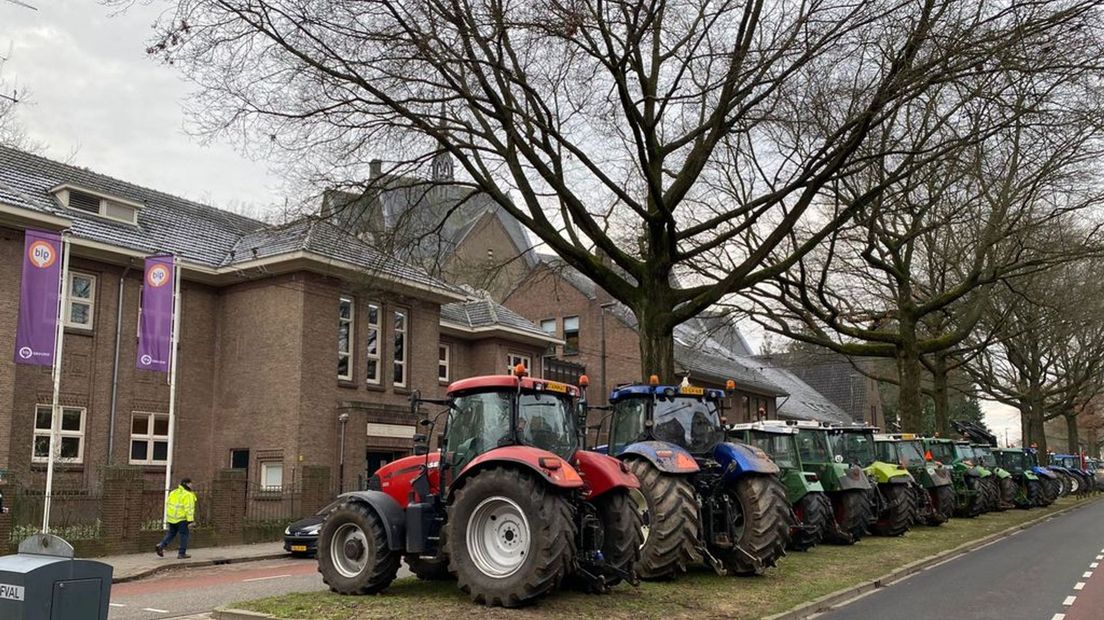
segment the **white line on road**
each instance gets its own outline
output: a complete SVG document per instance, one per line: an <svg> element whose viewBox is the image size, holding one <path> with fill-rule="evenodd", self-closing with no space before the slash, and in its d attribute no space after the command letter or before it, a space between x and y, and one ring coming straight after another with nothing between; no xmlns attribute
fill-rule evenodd
<svg viewBox="0 0 1104 620"><path fill-rule="evenodd" d="M1090 571L1085 571L1087 572L1083 573L1082 578L1087 579L1091 578L1094 572Z"/></svg>
<svg viewBox="0 0 1104 620"><path fill-rule="evenodd" d="M1072 605L1075 601L1076 600L1076 596L1069 596L1063 601L1063 605L1068 606Z"/></svg>
<svg viewBox="0 0 1104 620"><path fill-rule="evenodd" d="M1098 562L1094 562L1090 564L1090 568L1094 569L1098 568L1099 564Z"/></svg>
<svg viewBox="0 0 1104 620"><path fill-rule="evenodd" d="M1079 582L1077 583L1076 583L1073 589L1079 591L1084 589L1085 583L1083 582Z"/></svg>
<svg viewBox="0 0 1104 620"><path fill-rule="evenodd" d="M147 611L157 613L168 613L168 610L159 609L153 608L143 608L143 611Z"/></svg>
<svg viewBox="0 0 1104 620"><path fill-rule="evenodd" d="M121 603L110 603L108 604L112 607L126 607L126 605Z"/></svg>
<svg viewBox="0 0 1104 620"><path fill-rule="evenodd" d="M1095 559L1099 561L1100 560L1104 560L1104 554L1100 554L1102 555L1097 555Z"/></svg>
<svg viewBox="0 0 1104 620"><path fill-rule="evenodd" d="M285 574L281 575L261 577L247 579L243 579L242 582L253 582L281 578L290 577L290 574Z"/></svg>
<svg viewBox="0 0 1104 620"><path fill-rule="evenodd" d="M1065 614L1061 613L1055 613L1051 620L1064 620L1065 616Z"/></svg>

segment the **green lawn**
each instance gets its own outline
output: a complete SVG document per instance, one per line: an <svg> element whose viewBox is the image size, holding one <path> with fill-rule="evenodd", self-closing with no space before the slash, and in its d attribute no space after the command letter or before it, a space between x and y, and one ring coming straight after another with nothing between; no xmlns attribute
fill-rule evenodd
<svg viewBox="0 0 1104 620"><path fill-rule="evenodd" d="M715 617L749 619L775 614L824 595L878 577L904 565L1077 503L1073 498L1063 498L1050 508L989 514L973 519L954 519L938 528L920 527L899 538L868 538L851 547L820 546L807 553L792 553L762 577L722 578L702 568L672 582L643 584L638 588L621 585L608 595L588 595L567 591L553 594L532 607L519 610L477 608L451 583L426 583L413 578L398 579L382 596L344 597L327 592L293 594L247 602L236 607L297 619L380 619L400 617L411 620L449 620L473 613L483 620L506 618L514 620L568 617L637 620L654 617L675 618Z"/></svg>

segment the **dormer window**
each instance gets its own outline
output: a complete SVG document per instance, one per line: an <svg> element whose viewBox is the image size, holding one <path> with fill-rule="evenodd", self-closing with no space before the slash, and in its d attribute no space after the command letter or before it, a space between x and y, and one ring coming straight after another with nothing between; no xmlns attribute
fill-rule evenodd
<svg viewBox="0 0 1104 620"><path fill-rule="evenodd" d="M51 190L65 207L96 215L100 217L133 225L137 224L137 211L143 206L135 202L80 188L73 187L68 185L62 185Z"/></svg>

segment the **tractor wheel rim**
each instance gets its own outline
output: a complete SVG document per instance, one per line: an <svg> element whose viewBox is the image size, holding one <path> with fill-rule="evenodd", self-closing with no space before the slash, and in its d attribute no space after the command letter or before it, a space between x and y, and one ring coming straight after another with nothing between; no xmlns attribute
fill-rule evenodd
<svg viewBox="0 0 1104 620"><path fill-rule="evenodd" d="M362 529L354 523L346 523L338 527L331 540L330 547L330 556L338 573L347 578L355 578L364 571L368 564L369 554L369 546L367 537Z"/></svg>
<svg viewBox="0 0 1104 620"><path fill-rule="evenodd" d="M527 559L531 542L531 529L525 514L518 504L509 498L494 496L484 500L476 507L468 521L466 535L467 549L477 569L485 575L495 578L509 577L518 571Z"/></svg>
<svg viewBox="0 0 1104 620"><path fill-rule="evenodd" d="M641 516L642 527L641 528L641 542L639 548L643 548L647 542L650 534L650 524L651 516L645 496L637 489L630 489L630 497L633 502L635 509Z"/></svg>

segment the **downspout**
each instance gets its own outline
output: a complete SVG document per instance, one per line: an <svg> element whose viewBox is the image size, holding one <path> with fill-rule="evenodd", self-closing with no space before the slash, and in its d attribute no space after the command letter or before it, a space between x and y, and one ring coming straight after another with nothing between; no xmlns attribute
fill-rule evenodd
<svg viewBox="0 0 1104 620"><path fill-rule="evenodd" d="M121 275L119 281L117 307L116 327L114 356L112 372L112 383L110 407L110 414L108 444L108 465L112 465L114 458L114 448L118 382L119 374L119 367L124 294L126 277L131 269L129 263Z"/></svg>

